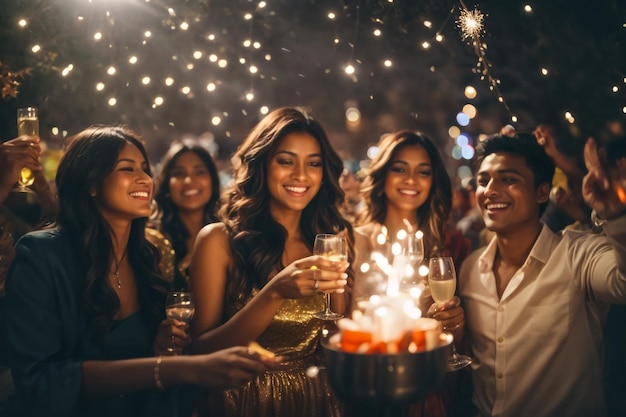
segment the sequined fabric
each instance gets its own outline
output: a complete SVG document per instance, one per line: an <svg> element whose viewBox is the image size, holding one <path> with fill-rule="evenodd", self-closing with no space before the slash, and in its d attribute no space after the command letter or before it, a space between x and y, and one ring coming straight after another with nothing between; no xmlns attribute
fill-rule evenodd
<svg viewBox="0 0 626 417"><path fill-rule="evenodd" d="M172 282L174 278L174 259L175 253L170 241L159 231L155 229L146 227L145 232L146 239L153 245L156 247L160 255L159 267L163 275L168 281Z"/></svg>
<svg viewBox="0 0 626 417"><path fill-rule="evenodd" d="M319 352L319 334L324 325L322 321L313 317L313 313L323 310L324 304L324 296L317 296L292 300L285 300L269 326L257 341L262 346L285 358L283 369L265 373L242 387L224 392L223 398L227 416L248 417L335 417L341 415L339 403L327 384L325 369L321 368L319 374L312 378L306 376L306 369L313 365L320 365ZM213 415L223 415L221 411ZM230 311L231 316L236 311Z"/></svg>

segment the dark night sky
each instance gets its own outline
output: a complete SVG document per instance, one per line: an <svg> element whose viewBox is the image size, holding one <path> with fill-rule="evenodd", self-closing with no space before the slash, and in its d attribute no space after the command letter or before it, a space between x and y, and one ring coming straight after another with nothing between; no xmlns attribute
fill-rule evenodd
<svg viewBox="0 0 626 417"><path fill-rule="evenodd" d="M479 113L464 130L474 140L482 133L492 133L517 115L519 130L531 130L538 122L547 121L562 127L561 134L576 142L598 130L608 120L624 118L626 80L625 47L626 2L616 0L580 1L557 0L528 2L493 0L464 4L470 9L476 8L485 15L483 38L492 76L501 80L499 87L510 113L489 88L489 83L474 72L478 58L457 28L460 2L443 0L375 0L267 0L263 8L258 1L214 0L46 0L1 0L0 28L0 61L14 70L30 66L34 71L22 81L17 99L7 98L0 102L0 123L2 140L15 136L15 108L27 105L39 106L43 134L55 126L71 134L93 123L124 123L143 134L156 158L173 138L211 131L220 147L220 157L227 158L259 116L262 106L303 105L323 122L337 148L347 157L364 158L367 145L376 142L382 133L401 128L422 129L438 141L447 155L454 144L447 132L464 104L472 103ZM345 120L346 108L354 106L361 112L361 123L349 129ZM478 96L470 101L463 93L468 84L478 89ZM229 62L224 69L210 59L212 54ZM355 68L354 76L347 75L343 69L350 62ZM565 123L564 112L572 112L575 124ZM244 45L246 39L260 42L259 47ZM163 104L152 108L156 96L163 98ZM61 73L70 63L74 67L65 77ZM29 22L23 29L17 25L21 17ZM116 75L106 75L110 66L116 66ZM42 50L34 54L30 48L37 43ZM443 34L443 42L434 41L435 33ZM222 121L216 127L211 121L218 115ZM423 49L422 41L431 41L431 48ZM207 83L215 83L215 91L207 91ZM167 77L175 79L172 86L164 84ZM137 56L138 62L130 65L129 56ZM105 83L102 91L95 90L98 82ZM254 75L249 71L251 64L259 69ZM385 59L392 60L391 68L383 65ZM182 87L190 87L190 94L181 93ZM530 13L523 11L526 4L533 6ZM548 76L541 75L541 67L548 70ZM151 77L148 84L142 84L143 77ZM327 18L332 10L337 17ZM102 39L93 39L98 31ZM116 105L108 105L114 96Z"/></svg>

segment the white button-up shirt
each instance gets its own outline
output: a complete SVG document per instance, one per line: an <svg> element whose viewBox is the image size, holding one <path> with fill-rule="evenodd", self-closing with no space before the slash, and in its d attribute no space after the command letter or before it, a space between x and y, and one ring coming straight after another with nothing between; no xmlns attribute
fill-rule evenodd
<svg viewBox="0 0 626 417"><path fill-rule="evenodd" d="M460 271L459 284L473 356L473 402L484 416L554 417L559 416L601 417L606 414L603 395L601 346L603 318L609 303L626 303L626 215L605 224L606 236L567 230L562 237L554 234L545 224L524 265L513 276L500 298L497 294L493 265L497 248L495 237L488 246L474 252L465 260Z"/></svg>

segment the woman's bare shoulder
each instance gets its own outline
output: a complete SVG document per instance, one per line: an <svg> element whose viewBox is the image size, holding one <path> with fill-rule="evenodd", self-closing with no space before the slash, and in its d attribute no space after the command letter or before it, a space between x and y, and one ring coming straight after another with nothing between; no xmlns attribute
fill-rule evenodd
<svg viewBox="0 0 626 417"><path fill-rule="evenodd" d="M209 252L213 255L220 252L223 253L229 253L229 233L224 223L219 222L213 223L204 226L198 234L195 243L195 247L194 251L200 250L205 253Z"/></svg>

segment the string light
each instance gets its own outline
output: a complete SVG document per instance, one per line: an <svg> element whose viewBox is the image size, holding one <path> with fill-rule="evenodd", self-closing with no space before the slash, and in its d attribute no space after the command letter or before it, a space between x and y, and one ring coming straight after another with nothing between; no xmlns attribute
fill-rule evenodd
<svg viewBox="0 0 626 417"><path fill-rule="evenodd" d="M265 80L280 80L280 75L262 63L275 60L277 66L284 63L283 55L292 54L294 58L302 59L298 52L285 49L270 52L263 30L271 25L277 14L270 3L260 1L248 11L238 11L233 17L239 24L243 20L244 31L236 34L230 27L219 26L219 19L208 25L204 17L194 18L192 9L150 6L152 10L141 17L144 21L130 32L135 39L121 37L124 20L114 7L104 12L101 1L92 0L86 8L79 10L80 16L71 16L71 22L88 35L84 38L97 51L105 51L98 62L111 78L98 74L106 83L91 79L88 85L100 92L106 89L107 94L98 94L100 102L114 106L118 103L115 96L120 97L119 106L126 105L124 88L131 89L139 85L150 86L143 94L150 94L143 102L148 106L175 105L175 100L163 95L175 92L190 97L196 92L208 93L232 91L243 107L234 114L263 114L258 102L248 106L247 102L264 100L260 84ZM326 43L340 53L349 49L339 60L350 64L338 68L331 65L324 65L319 70L322 75L332 76L343 73L356 82L357 71L361 81L388 71L390 75L404 66L397 48L392 48L373 58L357 51L362 45L358 44L357 33L377 40L377 45L382 45L396 28L389 20L394 14L388 12L401 5L382 1L377 6L386 9L376 16L360 15L360 8L347 1L342 17L338 8L322 13L323 24L337 26L337 32L320 27L319 32L327 31ZM474 71L488 82L498 101L511 112L500 89L500 80L491 75L492 69L486 55L487 46L484 40L486 15L476 8L470 11L461 0L461 7L454 6L442 24L440 16L422 16L412 22L413 28L407 29L413 49L422 49L425 55L446 47L444 40L449 43L449 32L443 30L449 19L459 13L457 24L461 31L460 38L473 48L479 59ZM168 51L163 39L171 34L180 37L171 42L190 41L198 42L196 51L190 48L178 50L168 63L170 68L157 68L154 51L159 48L142 48L141 44L163 45L162 51ZM47 56L57 53L58 47L32 34L30 52L39 54L40 63ZM80 61L67 65L68 57L62 56L54 67L56 74L73 78L85 73L80 67ZM35 26L35 16L23 16L26 18L10 20L19 27ZM239 82L227 85L226 73L247 76L250 84ZM537 65L542 76L558 74L558 67ZM530 4L521 4L515 12L521 15L535 12ZM298 77L312 80L316 74L298 69ZM621 92L614 78L604 91ZM430 72L436 72L444 64L430 65ZM473 92L470 98L467 88L464 93L469 100L476 97L476 91L472 86ZM373 101L379 98L368 91L364 96ZM346 22L346 17L354 24L354 32ZM210 102L220 103L224 101L217 97ZM358 31L360 24L368 25L364 30ZM517 121L517 116L511 114L512 121ZM263 24L252 24L257 19ZM418 113L412 108L411 115ZM31 30L19 31L28 34ZM176 89L166 89L174 85Z"/></svg>

